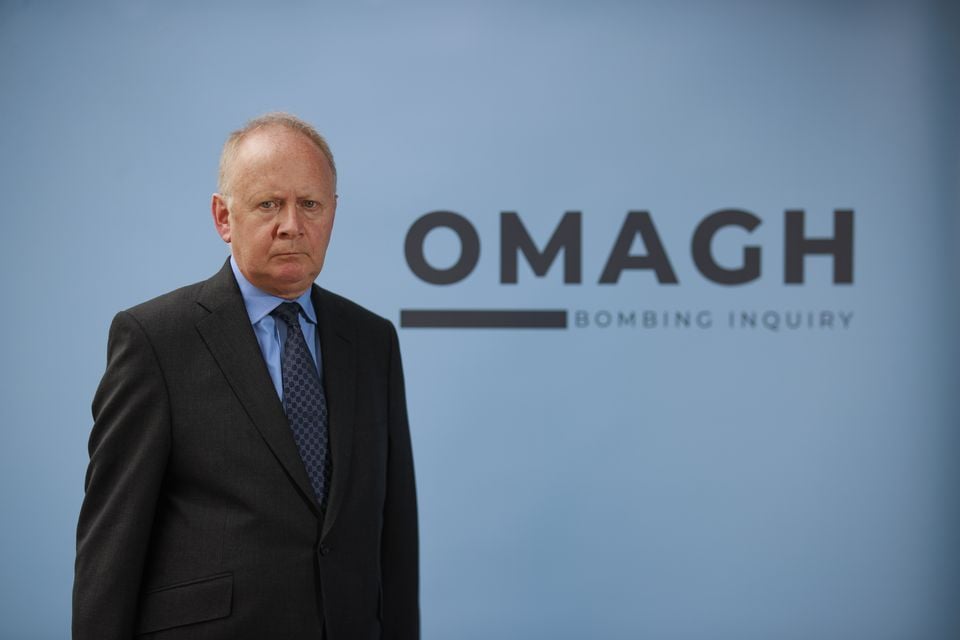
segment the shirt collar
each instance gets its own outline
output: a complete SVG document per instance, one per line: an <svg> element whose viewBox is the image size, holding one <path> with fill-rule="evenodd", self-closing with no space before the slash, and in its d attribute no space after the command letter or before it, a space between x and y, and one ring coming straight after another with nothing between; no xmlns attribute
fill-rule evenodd
<svg viewBox="0 0 960 640"><path fill-rule="evenodd" d="M231 254L230 264L240 289L250 322L254 325L259 322L281 303L291 301L267 293L257 288L245 278ZM312 324L316 324L317 320L311 297L311 288L294 301L299 303L307 318Z"/></svg>

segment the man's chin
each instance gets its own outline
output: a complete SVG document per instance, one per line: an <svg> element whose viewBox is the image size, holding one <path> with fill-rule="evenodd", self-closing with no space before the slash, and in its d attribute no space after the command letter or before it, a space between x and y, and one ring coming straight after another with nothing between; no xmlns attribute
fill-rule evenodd
<svg viewBox="0 0 960 640"><path fill-rule="evenodd" d="M299 296L310 288L319 273L307 269L299 268L297 269L282 269L271 278L271 287L277 296L288 298L295 298Z"/></svg>

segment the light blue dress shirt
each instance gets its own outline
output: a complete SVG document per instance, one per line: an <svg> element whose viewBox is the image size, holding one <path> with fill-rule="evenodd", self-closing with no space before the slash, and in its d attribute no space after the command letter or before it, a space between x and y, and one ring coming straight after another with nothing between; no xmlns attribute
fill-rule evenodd
<svg viewBox="0 0 960 640"><path fill-rule="evenodd" d="M230 264L240 289L249 318L273 383L279 398L283 400L281 358L287 331L286 323L277 319L269 313L280 304L291 301L264 292L253 285L246 279L231 255ZM299 314L299 322L308 348L317 366L321 384L323 384L323 371L320 347L316 329L317 323L317 316L311 300L310 289L294 301L299 303L303 312Z"/></svg>

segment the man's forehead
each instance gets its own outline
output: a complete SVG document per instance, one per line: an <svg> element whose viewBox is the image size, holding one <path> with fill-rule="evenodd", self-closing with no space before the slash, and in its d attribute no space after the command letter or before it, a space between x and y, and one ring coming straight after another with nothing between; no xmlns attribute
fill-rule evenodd
<svg viewBox="0 0 960 640"><path fill-rule="evenodd" d="M322 157L322 153L308 136L302 133L279 125L269 125L255 130L247 134L240 142L236 151L237 157L281 154L289 153L294 154L309 153Z"/></svg>
<svg viewBox="0 0 960 640"><path fill-rule="evenodd" d="M239 139L222 166L222 184L225 192L239 190L260 192L269 189L295 188L299 191L309 190L314 195L336 189L336 178L328 158L316 142L305 133L279 124L269 124L250 131Z"/></svg>
<svg viewBox="0 0 960 640"><path fill-rule="evenodd" d="M332 180L329 165L324 155L309 138L295 131L273 131L265 132L257 131L251 133L249 137L242 140L230 165L229 172L246 180L256 176L274 173L288 174L293 173L299 174L319 172L323 180Z"/></svg>

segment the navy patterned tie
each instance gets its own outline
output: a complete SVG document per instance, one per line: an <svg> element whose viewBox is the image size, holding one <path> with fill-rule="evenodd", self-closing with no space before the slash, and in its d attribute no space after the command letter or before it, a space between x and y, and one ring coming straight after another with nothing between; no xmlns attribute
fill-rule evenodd
<svg viewBox="0 0 960 640"><path fill-rule="evenodd" d="M286 323L287 329L281 364L284 408L296 443L321 511L325 511L332 467L329 455L328 436L328 417L325 397L316 366L304 338L299 322L300 304L293 302L279 304L271 313Z"/></svg>

